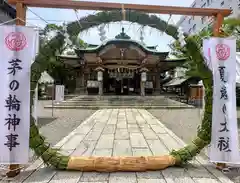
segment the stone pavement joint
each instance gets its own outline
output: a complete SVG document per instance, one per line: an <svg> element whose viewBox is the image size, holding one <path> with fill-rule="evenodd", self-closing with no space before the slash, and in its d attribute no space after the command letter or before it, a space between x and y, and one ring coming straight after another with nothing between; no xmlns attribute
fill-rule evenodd
<svg viewBox="0 0 240 183"><path fill-rule="evenodd" d="M66 153L76 156L139 156L162 155L168 154L173 149L177 149L186 145L183 141L176 136L173 132L166 128L163 124L147 111L143 109L126 109L105 109L96 111L92 116L85 121L66 137L55 146L62 147L61 150ZM230 179L217 170L208 162L199 156L192 160L186 168L171 167L161 171L137 172L124 172L108 173L86 172L75 172L59 171L43 166L41 159L34 162L26 171L21 173L19 177L15 178L12 182L21 183L31 182L46 183L88 183L93 182L98 183L173 183L177 182L186 183L233 183Z"/></svg>

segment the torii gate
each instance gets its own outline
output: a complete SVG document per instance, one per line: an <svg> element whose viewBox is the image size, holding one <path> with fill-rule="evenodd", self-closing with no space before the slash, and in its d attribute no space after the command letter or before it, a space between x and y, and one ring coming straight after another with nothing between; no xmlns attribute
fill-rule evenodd
<svg viewBox="0 0 240 183"><path fill-rule="evenodd" d="M168 14L175 15L181 15L202 16L206 16L215 18L213 29L214 37L218 37L221 31L220 29L222 25L224 18L231 14L231 9L220 9L204 8L182 7L167 6L151 5L129 4L117 3L95 2L82 1L62 0L8 0L8 3L16 6L17 19L16 24L17 25L25 26L26 22L26 6L32 7L55 8L81 10L99 10L106 11L120 9L124 10L125 9L129 9L136 10L148 13ZM17 174L16 168L19 168L19 165L10 165L10 172L13 176ZM225 166L219 163L218 166Z"/></svg>
<svg viewBox="0 0 240 183"><path fill-rule="evenodd" d="M214 36L219 36L220 28L223 22L224 17L228 16L232 13L230 9L221 9L203 8L181 7L167 6L151 5L129 4L116 3L96 2L81 1L63 0L8 0L8 3L16 6L17 18L18 18L16 24L19 25L25 25L26 19L26 8L27 6L31 7L54 8L82 10L100 10L104 11L116 9L129 9L141 11L148 13L168 14L177 15L183 15L202 16L215 17L214 32Z"/></svg>

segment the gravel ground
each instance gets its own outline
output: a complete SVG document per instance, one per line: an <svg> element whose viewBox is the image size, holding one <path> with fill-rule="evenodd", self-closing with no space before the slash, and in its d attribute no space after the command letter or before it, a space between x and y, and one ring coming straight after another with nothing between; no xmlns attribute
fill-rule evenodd
<svg viewBox="0 0 240 183"><path fill-rule="evenodd" d="M201 113L200 109L199 109L193 108L195 109L176 109L168 110L170 109L165 109L147 110L153 115L161 121L164 125L171 130L179 137L184 141L187 143L189 143L193 140L196 135L197 129L198 127L201 123ZM238 115L238 119L240 119L240 109L237 114ZM240 128L239 130L239 135L240 133ZM240 142L240 137L239 140Z"/></svg>
<svg viewBox="0 0 240 183"><path fill-rule="evenodd" d="M184 141L184 142L189 143L193 140L196 135L197 129L198 127L201 123L201 113L200 109L174 109L172 110L164 109L148 110L151 114L160 120L165 126L171 130L180 138ZM240 169L227 174L227 176L230 178L236 183L240 183ZM207 158L205 154L203 154L207 152L202 150L201 155L205 158ZM238 121L240 121L240 111L239 109L237 114L238 118ZM239 136L240 134L240 125L239 127ZM240 135L239 137L239 143L240 141Z"/></svg>
<svg viewBox="0 0 240 183"><path fill-rule="evenodd" d="M51 104L51 101L40 101L38 105L38 124L41 135L42 133L46 138L47 142L48 142L52 145L54 145L60 141L60 140L66 136L77 127L86 119L96 111L94 110L84 110L80 109L74 110L76 109L68 110L58 110L54 109L53 111L48 109L44 109L44 106L47 105ZM3 165L0 165L0 179L1 181L1 176L5 175L6 170L7 166ZM29 163L30 163L37 159L32 151L30 151L30 158Z"/></svg>
<svg viewBox="0 0 240 183"><path fill-rule="evenodd" d="M69 111L65 110L60 113L63 113L67 115L65 116L61 116L61 117L50 119L52 118L40 118L39 124L38 125L40 128L40 133L44 136L46 137L47 141L48 142L52 145L54 145L67 135L77 127L87 118L91 115L92 115L94 111L90 110L75 110Z"/></svg>
<svg viewBox="0 0 240 183"><path fill-rule="evenodd" d="M196 108L192 109L164 109L148 110L149 112L161 121L164 125L171 130L180 138L185 142L187 143L191 142L194 138L196 134L197 128L201 123L201 118L200 109L194 109Z"/></svg>

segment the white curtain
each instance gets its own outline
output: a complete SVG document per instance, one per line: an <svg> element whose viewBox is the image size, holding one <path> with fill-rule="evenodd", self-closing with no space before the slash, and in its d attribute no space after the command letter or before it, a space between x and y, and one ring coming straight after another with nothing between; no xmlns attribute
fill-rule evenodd
<svg viewBox="0 0 240 183"><path fill-rule="evenodd" d="M237 86L240 86L240 52L237 52L236 61L237 62L236 65L236 80Z"/></svg>

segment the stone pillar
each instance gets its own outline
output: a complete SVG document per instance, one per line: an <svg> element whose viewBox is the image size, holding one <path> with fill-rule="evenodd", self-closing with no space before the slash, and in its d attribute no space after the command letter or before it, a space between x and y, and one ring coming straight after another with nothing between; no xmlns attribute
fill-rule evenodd
<svg viewBox="0 0 240 183"><path fill-rule="evenodd" d="M155 80L156 86L155 84L156 90L156 91L159 95L160 91L160 74L157 70L157 72L155 76Z"/></svg>
<svg viewBox="0 0 240 183"><path fill-rule="evenodd" d="M142 81L140 83L140 94L141 96L145 96L145 83L146 82Z"/></svg>
<svg viewBox="0 0 240 183"><path fill-rule="evenodd" d="M85 74L84 69L82 69L78 71L76 78L76 88L75 92L78 94L86 92L85 91Z"/></svg>
<svg viewBox="0 0 240 183"><path fill-rule="evenodd" d="M81 76L81 90L84 94L86 89L85 86L86 88L85 83L85 75L84 71L82 71Z"/></svg>
<svg viewBox="0 0 240 183"><path fill-rule="evenodd" d="M144 69L141 73L140 90L141 88L140 92L141 96L145 96L145 85L147 78L146 79L147 75L147 74L145 70Z"/></svg>
<svg viewBox="0 0 240 183"><path fill-rule="evenodd" d="M97 79L99 83L99 94L100 96L103 95L103 73L104 69L101 67L99 67L95 69L97 72Z"/></svg>
<svg viewBox="0 0 240 183"><path fill-rule="evenodd" d="M81 93L82 83L82 70L77 72L76 81L76 87L75 91L78 95L79 94Z"/></svg>
<svg viewBox="0 0 240 183"><path fill-rule="evenodd" d="M76 89L82 88L81 87L81 76L78 75L76 78Z"/></svg>

